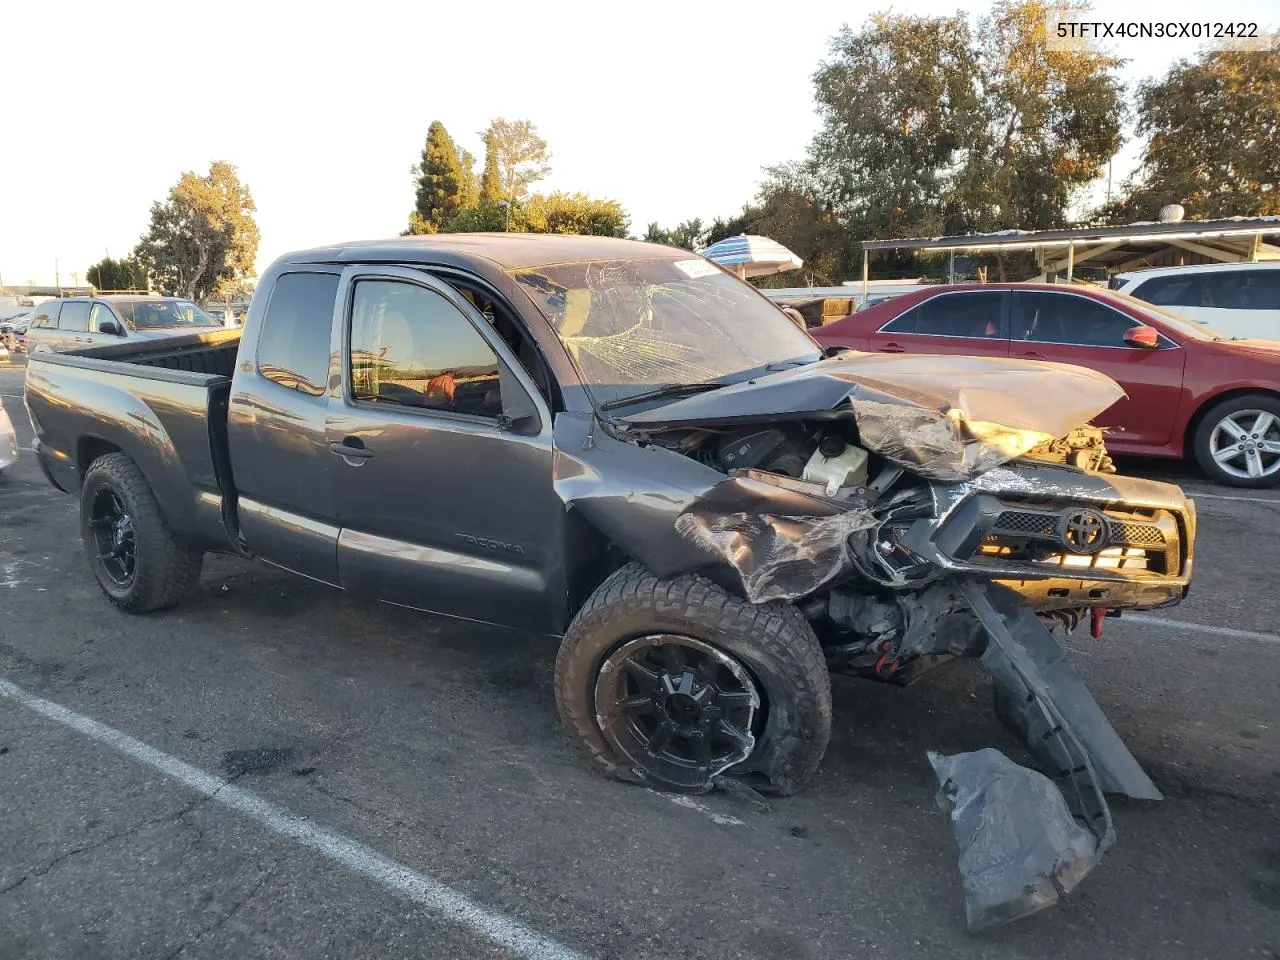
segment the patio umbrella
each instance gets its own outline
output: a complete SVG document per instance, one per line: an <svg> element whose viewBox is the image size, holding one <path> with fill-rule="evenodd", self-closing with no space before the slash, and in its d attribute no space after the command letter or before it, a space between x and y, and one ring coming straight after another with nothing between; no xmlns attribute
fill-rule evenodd
<svg viewBox="0 0 1280 960"><path fill-rule="evenodd" d="M724 239L700 251L701 255L732 270L743 278L763 276L802 267L804 261L784 246L766 237L742 234Z"/></svg>

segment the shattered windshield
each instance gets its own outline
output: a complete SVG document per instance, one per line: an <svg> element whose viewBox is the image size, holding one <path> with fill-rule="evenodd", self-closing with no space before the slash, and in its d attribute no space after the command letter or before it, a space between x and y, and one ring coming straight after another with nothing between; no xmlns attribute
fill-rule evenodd
<svg viewBox="0 0 1280 960"><path fill-rule="evenodd" d="M751 287L704 260L690 259L592 260L524 268L510 272L552 324L597 403L606 403L670 387L723 381L727 383L770 366L819 359L821 349L780 310Z"/></svg>

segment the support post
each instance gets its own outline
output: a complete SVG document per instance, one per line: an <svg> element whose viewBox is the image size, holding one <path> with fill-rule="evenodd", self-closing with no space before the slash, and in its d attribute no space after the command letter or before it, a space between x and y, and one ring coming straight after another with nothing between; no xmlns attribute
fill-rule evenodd
<svg viewBox="0 0 1280 960"><path fill-rule="evenodd" d="M862 293L861 306L865 307L867 302L869 290L869 250L864 246L863 253L862 286Z"/></svg>
<svg viewBox="0 0 1280 960"><path fill-rule="evenodd" d="M1067 277L1067 282L1069 283L1073 282L1074 258L1075 245L1072 241L1068 246Z"/></svg>
<svg viewBox="0 0 1280 960"><path fill-rule="evenodd" d="M949 270L948 283L955 284L955 251L953 247L949 254Z"/></svg>

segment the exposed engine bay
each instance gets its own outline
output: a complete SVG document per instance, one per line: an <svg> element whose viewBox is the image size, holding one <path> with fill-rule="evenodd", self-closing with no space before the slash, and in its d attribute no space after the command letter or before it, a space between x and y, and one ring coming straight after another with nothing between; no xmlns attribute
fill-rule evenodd
<svg viewBox="0 0 1280 960"><path fill-rule="evenodd" d="M1180 602L1190 582L1196 518L1193 505L1176 486L1115 475L1101 431L1086 424L1121 395L1114 381L1082 368L1031 364L994 367L974 357L841 357L661 405L615 422L584 425L576 457L567 421L555 440L565 454L561 496L660 577L696 572L753 603L787 602L802 612L820 642L829 669L901 685L958 656L979 657L992 677L1001 714L1021 734L1043 773L993 760L990 751L931 759L940 781L939 803L954 820L971 928L990 927L1045 908L1078 883L1115 839L1105 792L1151 800L1161 796L1073 670L1051 629L1069 633L1091 618L1096 636L1104 616ZM733 772L733 762L707 773L705 788ZM613 488L601 480L625 468L629 487ZM752 755L745 742L738 763Z"/></svg>

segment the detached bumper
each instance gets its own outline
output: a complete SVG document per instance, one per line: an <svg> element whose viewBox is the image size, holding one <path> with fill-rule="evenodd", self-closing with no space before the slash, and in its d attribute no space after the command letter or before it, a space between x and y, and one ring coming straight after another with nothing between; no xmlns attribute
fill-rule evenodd
<svg viewBox="0 0 1280 960"><path fill-rule="evenodd" d="M896 539L914 554L946 571L993 580L1014 589L1036 610L1085 606L1148 609L1177 603L1185 596L1192 577L1196 519L1194 503L1177 486L1134 478L1083 473L1065 467L1020 465L988 472L971 483L934 486L935 518L910 521L898 529Z"/></svg>

